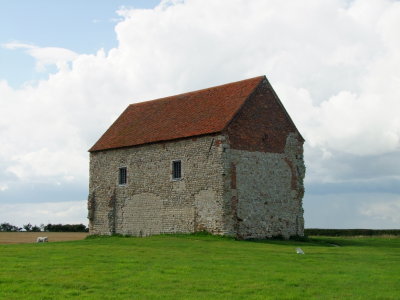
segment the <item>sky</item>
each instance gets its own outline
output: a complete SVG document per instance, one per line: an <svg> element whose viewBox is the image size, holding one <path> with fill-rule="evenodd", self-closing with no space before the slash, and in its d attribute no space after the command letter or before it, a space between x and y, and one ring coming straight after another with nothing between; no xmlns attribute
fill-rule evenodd
<svg viewBox="0 0 400 300"><path fill-rule="evenodd" d="M87 209L89 149L125 108L128 104L199 89L262 75L266 75L306 141L305 152L306 171L304 205L305 227L310 228L400 228L400 2L392 0L287 0L191 0L183 1L95 0L78 1L22 0L8 1L0 0L0 221L14 224L87 223Z"/></svg>

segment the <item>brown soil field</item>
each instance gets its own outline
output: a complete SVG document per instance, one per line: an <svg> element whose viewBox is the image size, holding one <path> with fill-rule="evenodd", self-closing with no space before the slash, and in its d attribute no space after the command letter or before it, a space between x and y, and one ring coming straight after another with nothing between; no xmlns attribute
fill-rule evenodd
<svg viewBox="0 0 400 300"><path fill-rule="evenodd" d="M48 237L49 242L65 241L80 240L84 239L89 233L79 232L0 232L0 244L7 244L30 243L36 243L37 237Z"/></svg>

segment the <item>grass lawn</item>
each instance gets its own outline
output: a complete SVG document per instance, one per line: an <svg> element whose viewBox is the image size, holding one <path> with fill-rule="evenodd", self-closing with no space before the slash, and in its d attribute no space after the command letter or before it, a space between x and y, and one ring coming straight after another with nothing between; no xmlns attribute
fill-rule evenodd
<svg viewBox="0 0 400 300"><path fill-rule="evenodd" d="M107 237L88 239L79 241L30 244L0 245L0 299L147 299L151 298L168 299L194 298L201 299L400 299L400 238L349 238L323 237L313 238L308 242L286 241L266 241L260 242L238 241L228 238L200 235L175 235L141 238ZM295 253L295 247L300 247L307 253L301 256ZM330 244L341 245L336 247Z"/></svg>

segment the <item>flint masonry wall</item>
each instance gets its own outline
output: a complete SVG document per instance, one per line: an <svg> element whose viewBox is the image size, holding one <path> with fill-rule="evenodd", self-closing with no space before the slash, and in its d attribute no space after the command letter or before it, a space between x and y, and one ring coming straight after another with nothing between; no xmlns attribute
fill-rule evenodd
<svg viewBox="0 0 400 300"><path fill-rule="evenodd" d="M233 231L238 238L263 238L275 236L285 236L304 235L304 224L302 202L304 191L303 181L305 174L305 169L303 157L303 140L266 78L263 83L255 90L226 131L229 147L226 151L225 157L227 169L225 178L226 203L230 203L231 211L231 216L226 219L227 231Z"/></svg>
<svg viewBox="0 0 400 300"><path fill-rule="evenodd" d="M305 173L303 154L303 140L266 78L250 96L238 113L221 134L198 137L125 148L94 152L90 153L90 175L88 212L90 234L111 234L115 233L142 236L161 233L192 232L204 230L217 234L224 234L236 236L240 238L263 238L281 235L285 237L304 234L304 224L302 202L304 191L303 181ZM172 160L182 160L183 180L172 181ZM127 186L118 186L118 171L120 167L127 167Z"/></svg>
<svg viewBox="0 0 400 300"><path fill-rule="evenodd" d="M304 236L304 225L302 199L304 192L303 181L305 170L302 153L302 143L299 143L298 135L294 133L288 135L285 151L281 153L269 153L229 149L229 155L231 167L229 171L230 175L226 177L227 181L226 185L231 188L227 193L227 198L232 200L232 227L237 237L245 239L252 238L266 238L276 236L282 236L286 238L297 235Z"/></svg>
<svg viewBox="0 0 400 300"><path fill-rule="evenodd" d="M127 148L95 152L90 153L89 211L89 226L91 234L111 234L115 233L142 236L162 233L191 232L205 230L218 234L223 233L224 184L223 179L224 166L221 157L223 152L222 143L224 136L205 136L199 137ZM172 181L172 161L178 159L182 160L182 180ZM120 167L127 167L127 184L123 186L118 186L118 172Z"/></svg>

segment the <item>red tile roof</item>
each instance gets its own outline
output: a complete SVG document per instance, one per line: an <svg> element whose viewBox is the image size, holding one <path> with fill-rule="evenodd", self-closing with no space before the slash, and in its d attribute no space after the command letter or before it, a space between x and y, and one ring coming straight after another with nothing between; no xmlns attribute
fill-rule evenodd
<svg viewBox="0 0 400 300"><path fill-rule="evenodd" d="M260 76L254 78L182 94L139 103L131 104L101 137L89 151L90 152L138 145L220 132L225 128L239 110L245 101L266 76Z"/></svg>

